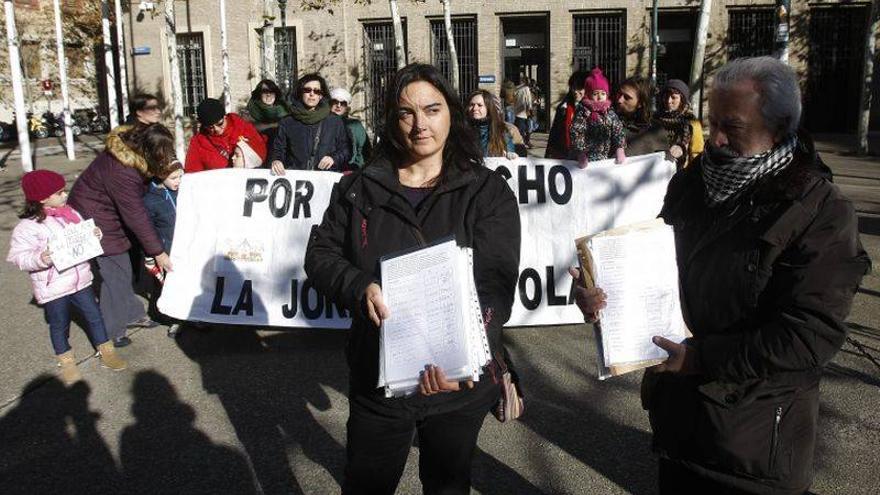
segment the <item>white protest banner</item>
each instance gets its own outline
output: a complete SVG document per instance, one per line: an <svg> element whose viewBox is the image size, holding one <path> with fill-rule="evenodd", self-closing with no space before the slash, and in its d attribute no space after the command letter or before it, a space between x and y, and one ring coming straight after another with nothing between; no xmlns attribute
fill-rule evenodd
<svg viewBox="0 0 880 495"><path fill-rule="evenodd" d="M268 170L235 168L210 171L184 175L178 194L177 217L171 255L173 270L167 275L158 307L163 313L179 319L223 323L266 326L348 328L350 321L307 283L303 267L305 251L312 226L321 222L334 184L341 178L341 174L326 172L288 171L285 176L271 176Z"/></svg>
<svg viewBox="0 0 880 495"><path fill-rule="evenodd" d="M583 322L583 316L574 304L572 297L573 280L568 271L569 267L578 266L574 239L619 226L652 219L659 215L668 182L676 170L673 163L665 161L662 153L628 158L626 165L616 165L613 160L591 162L587 169L579 169L575 162L545 159L519 159L511 162L503 158L487 158L486 164L506 177L519 202L522 238L521 245L520 274L512 314L508 326L569 324Z"/></svg>
<svg viewBox="0 0 880 495"><path fill-rule="evenodd" d="M336 173L289 171L282 177L271 176L267 170L228 169L185 175L178 196L178 212L171 258L175 270L168 275L158 309L175 318L221 323L300 327L348 328L346 314L315 291L305 277L303 261L311 227L321 221L334 183L342 176ZM622 225L652 219L659 213L668 182L676 168L660 154L629 158L625 165L615 165L612 160L593 162L582 171L574 162L544 159L487 159L486 165L504 175L519 201L522 237L520 272L512 316L507 326L570 324L584 321L571 298L572 280L566 268L577 265L573 239Z"/></svg>
<svg viewBox="0 0 880 495"><path fill-rule="evenodd" d="M95 234L95 224L93 218L73 224L67 224L61 234L50 238L48 247L51 254L52 261L57 270L62 271L83 262L103 254L99 238Z"/></svg>

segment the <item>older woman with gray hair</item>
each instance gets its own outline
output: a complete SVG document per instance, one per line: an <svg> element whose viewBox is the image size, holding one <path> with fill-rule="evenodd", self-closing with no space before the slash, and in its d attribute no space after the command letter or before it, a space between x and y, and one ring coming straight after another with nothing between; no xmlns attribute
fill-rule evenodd
<svg viewBox="0 0 880 495"><path fill-rule="evenodd" d="M797 132L801 113L800 91L795 73L784 63L769 57L737 59L721 68L715 76L709 99L711 132L705 151L691 166L678 172L670 182L660 216L674 228L682 306L691 337L680 343L654 336L653 342L668 352L668 360L644 374L641 399L649 414L655 452L660 456L659 493L803 494L811 484L819 405L819 387L823 369L839 350L848 331L845 323L854 295L871 262L860 244L856 217L852 204L831 181L830 170L821 162L807 134ZM576 293L578 305L589 319L607 302L602 289L580 290Z"/></svg>

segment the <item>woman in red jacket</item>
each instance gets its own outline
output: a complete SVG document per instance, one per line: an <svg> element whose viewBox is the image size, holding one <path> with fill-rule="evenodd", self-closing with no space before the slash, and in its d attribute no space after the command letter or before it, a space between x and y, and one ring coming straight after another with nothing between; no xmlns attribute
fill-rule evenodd
<svg viewBox="0 0 880 495"><path fill-rule="evenodd" d="M254 168L259 166L265 161L267 152L265 137L258 132L254 126L234 113L226 113L222 102L216 99L208 98L201 102L197 109L197 116L201 129L192 137L185 161L185 169L187 173L230 167L241 167Z"/></svg>

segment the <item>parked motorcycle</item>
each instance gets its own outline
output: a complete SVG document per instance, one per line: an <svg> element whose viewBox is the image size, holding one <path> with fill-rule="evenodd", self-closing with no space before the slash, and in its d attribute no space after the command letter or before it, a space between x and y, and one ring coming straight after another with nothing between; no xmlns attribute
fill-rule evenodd
<svg viewBox="0 0 880 495"><path fill-rule="evenodd" d="M44 119L48 122L48 126L54 136L59 138L64 136L65 132L65 128L63 112L56 115L49 112L44 113ZM71 129L74 136L78 136L82 133L82 129L74 122Z"/></svg>
<svg viewBox="0 0 880 495"><path fill-rule="evenodd" d="M39 116L28 112L27 116L28 118L28 126L30 134L33 138L41 139L49 136L49 128L43 116Z"/></svg>

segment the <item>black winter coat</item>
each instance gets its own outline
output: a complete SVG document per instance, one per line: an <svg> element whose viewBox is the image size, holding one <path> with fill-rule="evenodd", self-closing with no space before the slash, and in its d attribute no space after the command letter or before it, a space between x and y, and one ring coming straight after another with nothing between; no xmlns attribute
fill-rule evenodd
<svg viewBox="0 0 880 495"><path fill-rule="evenodd" d="M861 279L871 264L859 241L857 221L852 205L829 180L830 174L805 135L793 161L783 172L758 184L730 205L713 208L706 207L701 159L675 175L668 188L661 216L674 227L684 316L693 336L688 343L696 348L701 374L692 376L646 373L643 385L643 401L650 414L655 451L704 476L756 493L792 494L805 492L811 481L819 401L818 386L823 369L843 344L847 330L844 322Z"/></svg>
<svg viewBox="0 0 880 495"><path fill-rule="evenodd" d="M386 160L380 158L361 171L345 177L334 187L329 205L321 224L313 229L305 258L305 271L317 289L351 311L353 318L347 351L351 392L380 401L403 401L450 410L475 399L477 394L497 393L490 377L483 376L474 389L428 397L418 395L404 399L385 399L377 385L379 360L379 331L365 314L362 299L368 284L380 281L379 260L383 256L454 235L459 245L473 247L475 279L493 353L501 351L501 329L510 316L518 273L520 246L519 212L515 197L503 177L481 166L465 171L450 169L447 180L415 209L401 192L396 168Z"/></svg>
<svg viewBox="0 0 880 495"><path fill-rule="evenodd" d="M311 168L316 169L317 165L324 156L330 156L334 161L334 165L330 170L339 172L343 171L351 156L350 144L346 127L342 119L338 115L331 113L319 123L308 125L297 120L292 116L284 117L280 122L275 135L270 155L269 163L275 160L281 161L286 169L309 170L308 163L314 148L315 137L319 127L321 132Z"/></svg>

